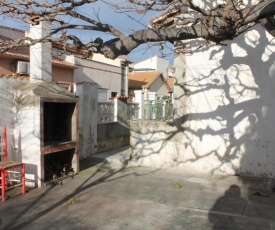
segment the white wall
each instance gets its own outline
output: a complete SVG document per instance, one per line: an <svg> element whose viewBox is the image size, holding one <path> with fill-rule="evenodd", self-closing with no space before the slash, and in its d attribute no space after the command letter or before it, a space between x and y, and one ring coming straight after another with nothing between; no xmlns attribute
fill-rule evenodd
<svg viewBox="0 0 275 230"><path fill-rule="evenodd" d="M238 174L250 176L275 177L275 102L274 98L275 86L275 41L261 26L257 26L255 29L240 36L227 46L204 48L192 55L178 55L175 60L176 74L174 95L175 99L175 118L173 124L159 125L152 126L136 122L132 128L131 145L140 165L171 166L178 166L187 170L217 174ZM150 136L145 135L150 132Z"/></svg>
<svg viewBox="0 0 275 230"><path fill-rule="evenodd" d="M163 74L164 78L166 78L168 77L168 73L169 61L163 58L157 57L159 56L155 56L140 62L133 65L136 70L138 71L138 69L152 69L152 71L159 71Z"/></svg>
<svg viewBox="0 0 275 230"><path fill-rule="evenodd" d="M14 137L15 147L17 154L22 162L25 163L26 173L26 186L31 187L41 187L43 182L44 176L44 172L42 168L44 164L42 152L41 147L41 104L40 98L36 96L33 90L37 85L37 83L32 83L28 82L28 84L19 86L13 89L14 93L14 116L15 120L14 125L14 132L13 130Z"/></svg>
<svg viewBox="0 0 275 230"><path fill-rule="evenodd" d="M98 88L98 101L102 102L107 101L108 101L108 89L106 89Z"/></svg>
<svg viewBox="0 0 275 230"><path fill-rule="evenodd" d="M157 57L157 63L156 70L161 72L166 80L167 76L168 77L169 64L169 60L167 60L163 58Z"/></svg>
<svg viewBox="0 0 275 230"><path fill-rule="evenodd" d="M157 94L157 96L169 96L168 90L165 84L161 78L162 77L158 77L150 86L149 90L151 91L149 92L156 92Z"/></svg>
<svg viewBox="0 0 275 230"><path fill-rule="evenodd" d="M181 59L176 65L176 77L178 81L175 87L178 96L184 104L178 103L175 111L176 117L176 122L186 129L185 134L185 140L179 142L186 156L185 161L194 161L194 165L201 171L235 173L247 175L268 176L275 176L275 144L274 140L275 106L273 95L275 88L275 66L274 59L275 43L273 39L261 26L257 26L253 31L244 34L226 47L215 47L203 50L185 58L186 66L183 70ZM180 87L184 83L185 93ZM183 123L183 116L186 121Z"/></svg>
<svg viewBox="0 0 275 230"><path fill-rule="evenodd" d="M19 117L15 115L17 107L15 106L16 102L13 92L13 88L19 86L17 85L22 85L28 83L29 81L25 79L24 80L19 78L15 79L11 78L0 78L0 131L2 132L4 126L5 124L7 128L8 140L8 158L15 161L17 160L21 160L21 156L17 147L19 145L18 144L15 140L13 134L15 131L15 125Z"/></svg>
<svg viewBox="0 0 275 230"><path fill-rule="evenodd" d="M97 84L84 83L75 85L75 92L79 99L79 146L80 158L84 158L96 152L97 136L97 109L98 97Z"/></svg>
<svg viewBox="0 0 275 230"><path fill-rule="evenodd" d="M157 66L157 56L153 56L155 57L152 57L143 61L139 62L134 64L134 68L138 70L139 69L146 69L144 68L152 69L152 71L156 71L155 70Z"/></svg>
<svg viewBox="0 0 275 230"><path fill-rule="evenodd" d="M38 97L30 96L26 96L24 92L17 92L18 98L24 98L16 104L17 110L15 116L19 117L15 123L14 134L15 143L18 155L22 157L21 160L25 164L26 170L26 185L32 187L41 187L42 183L41 179L43 178L42 171L42 160L40 134L40 101Z"/></svg>
<svg viewBox="0 0 275 230"><path fill-rule="evenodd" d="M5 124L6 125L8 129L13 128L13 114L12 107L13 95L11 90L11 86L7 78L0 78L0 132Z"/></svg>
<svg viewBox="0 0 275 230"><path fill-rule="evenodd" d="M124 59L117 58L113 60L105 57L105 56L101 54L95 54L97 53L93 54L92 58L91 60L109 65L116 66L120 68L121 64L121 61Z"/></svg>
<svg viewBox="0 0 275 230"><path fill-rule="evenodd" d="M75 57L75 64L77 65L77 69L74 70L74 76L73 78L75 82L93 82L97 83L99 88L102 88L109 89L108 94L108 98L112 97L111 96L111 92L117 92L119 96L121 92L121 70L120 66L111 65L79 58L80 57Z"/></svg>

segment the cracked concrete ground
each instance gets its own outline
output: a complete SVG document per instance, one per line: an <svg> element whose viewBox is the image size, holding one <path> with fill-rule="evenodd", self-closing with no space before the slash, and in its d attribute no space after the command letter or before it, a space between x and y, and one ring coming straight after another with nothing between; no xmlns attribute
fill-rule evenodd
<svg viewBox="0 0 275 230"><path fill-rule="evenodd" d="M104 229L189 229L235 229L262 229L275 229L275 193L268 187L268 180L263 179L228 176L217 176L185 172L179 169L160 169L140 167L132 167L115 169L108 165L99 162L94 158L88 158L81 162L81 172L73 178L67 178L63 180L63 185L49 185L43 188L31 190L24 195L19 194L21 190L8 192L10 199L0 203L0 229L38 229ZM174 188L175 183L181 184L181 188ZM68 200L72 201L73 197L76 202L69 205Z"/></svg>

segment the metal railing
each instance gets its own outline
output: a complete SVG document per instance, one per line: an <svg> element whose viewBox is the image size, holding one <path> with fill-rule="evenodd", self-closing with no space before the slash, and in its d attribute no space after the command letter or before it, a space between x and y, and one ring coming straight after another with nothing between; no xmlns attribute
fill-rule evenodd
<svg viewBox="0 0 275 230"><path fill-rule="evenodd" d="M138 119L139 109L139 103L131 102L127 102L127 114L128 120L134 120Z"/></svg>
<svg viewBox="0 0 275 230"><path fill-rule="evenodd" d="M116 122L119 115L118 113L126 112L125 110L121 111L118 111L117 99L113 101L103 102L98 102L98 123L103 123ZM139 108L139 104L137 103L131 102L127 102L127 117L126 119L130 120L134 120L138 119Z"/></svg>
<svg viewBox="0 0 275 230"><path fill-rule="evenodd" d="M149 120L169 120L171 119L172 105L170 100L153 100L155 101L148 100L144 100L144 119Z"/></svg>
<svg viewBox="0 0 275 230"><path fill-rule="evenodd" d="M143 119L148 120L152 120L167 121L172 119L172 104L170 100L144 100L143 109ZM116 122L119 111L117 111L117 105L115 101L113 102L98 102L98 123L103 123ZM138 117L140 106L138 103L131 102L127 102L127 118L125 119L131 120L135 120L139 119Z"/></svg>

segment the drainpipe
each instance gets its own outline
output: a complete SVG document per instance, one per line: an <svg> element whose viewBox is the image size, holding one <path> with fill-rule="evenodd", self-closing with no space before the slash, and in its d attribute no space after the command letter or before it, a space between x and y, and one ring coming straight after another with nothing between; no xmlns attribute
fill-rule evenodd
<svg viewBox="0 0 275 230"><path fill-rule="evenodd" d="M128 96L128 78L129 68L129 64L133 63L132 62L127 60L127 59L121 62L124 67L125 67L123 72L123 76L122 76L124 79L123 85L124 89L124 96Z"/></svg>
<svg viewBox="0 0 275 230"><path fill-rule="evenodd" d="M129 65L126 65L125 68L125 77L124 86L125 92L125 96L128 96L128 73Z"/></svg>

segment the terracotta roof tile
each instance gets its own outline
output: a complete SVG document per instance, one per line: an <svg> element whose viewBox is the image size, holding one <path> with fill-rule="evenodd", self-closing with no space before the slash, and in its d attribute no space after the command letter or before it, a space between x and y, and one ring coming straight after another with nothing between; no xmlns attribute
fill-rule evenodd
<svg viewBox="0 0 275 230"><path fill-rule="evenodd" d="M169 87L173 93L174 89L174 78L170 77L166 79L166 82Z"/></svg>
<svg viewBox="0 0 275 230"><path fill-rule="evenodd" d="M23 76L19 74L15 74L9 75L0 74L0 78L15 78L13 79L17 78L24 79L29 79L29 76L25 75Z"/></svg>
<svg viewBox="0 0 275 230"><path fill-rule="evenodd" d="M23 47L18 47L10 49L4 53L0 55L6 55L27 60L29 60L30 55L30 51L29 47L27 47L21 46ZM77 67L73 64L66 61L61 60L60 58L52 56L52 63L68 67L72 68L76 68ZM0 35L0 41L10 41L11 39L5 37Z"/></svg>
<svg viewBox="0 0 275 230"><path fill-rule="evenodd" d="M157 71L153 71L155 72L137 72L129 73L128 76L129 84L128 82L129 88L142 88L142 86L147 87L149 87L154 80L161 75L161 72Z"/></svg>
<svg viewBox="0 0 275 230"><path fill-rule="evenodd" d="M130 98L127 96L115 96L117 97L113 97L119 99L125 99L123 100L128 99Z"/></svg>
<svg viewBox="0 0 275 230"><path fill-rule="evenodd" d="M80 82L72 82L73 85L86 84L99 85L95 82L92 82L82 81Z"/></svg>

